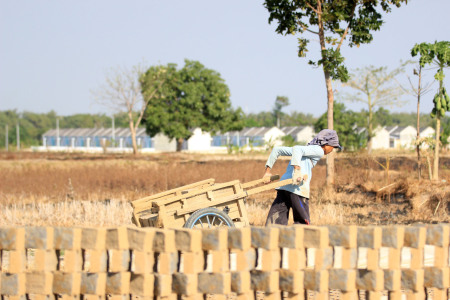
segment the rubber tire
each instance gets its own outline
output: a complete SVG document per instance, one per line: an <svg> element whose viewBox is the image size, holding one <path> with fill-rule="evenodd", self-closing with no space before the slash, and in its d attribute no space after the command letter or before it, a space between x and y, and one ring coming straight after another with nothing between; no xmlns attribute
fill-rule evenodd
<svg viewBox="0 0 450 300"><path fill-rule="evenodd" d="M231 218L225 212L213 207L209 207L207 208L199 209L192 214L187 221L184 226L186 228L192 228L199 219L207 215L211 216L215 216L218 217L225 222L228 227L235 227L235 226Z"/></svg>

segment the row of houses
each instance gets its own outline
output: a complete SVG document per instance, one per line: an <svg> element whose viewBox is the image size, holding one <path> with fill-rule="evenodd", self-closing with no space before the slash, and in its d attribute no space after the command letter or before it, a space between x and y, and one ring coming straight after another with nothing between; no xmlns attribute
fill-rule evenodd
<svg viewBox="0 0 450 300"><path fill-rule="evenodd" d="M240 131L234 131L219 133L213 135L198 128L192 130L192 136L183 143L182 150L192 152L217 152L226 151L227 147L234 146L248 148L263 148L269 145L276 146L283 144L282 138L289 135L295 143L305 145L315 136L314 126L296 126L294 127L257 127L245 128ZM131 151L132 142L129 128L80 128L78 129L53 129L46 132L43 136L43 146L37 150L45 150L102 151ZM375 129L372 145L373 149L412 148L416 139L417 133L416 129L411 126L402 127L398 126L391 127L379 127ZM138 147L143 152L169 152L176 151L176 141L162 134L151 137L146 134L145 129L141 128L137 130L136 137ZM428 127L421 129L420 137L434 136L434 128ZM354 129L360 134L364 134L365 129Z"/></svg>

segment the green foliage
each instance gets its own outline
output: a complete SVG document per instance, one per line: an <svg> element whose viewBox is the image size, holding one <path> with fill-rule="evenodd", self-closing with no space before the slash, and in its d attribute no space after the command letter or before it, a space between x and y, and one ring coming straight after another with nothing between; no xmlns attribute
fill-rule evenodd
<svg viewBox="0 0 450 300"><path fill-rule="evenodd" d="M335 121L334 126L334 130L338 131L340 144L347 150L356 150L365 147L366 139L365 134L359 134L355 131L355 127L359 124L364 124L364 117L360 113L356 113L350 110L347 110L343 103L335 103L333 115ZM315 131L318 132L323 129L327 129L327 114L325 113L320 116L316 123L314 125Z"/></svg>
<svg viewBox="0 0 450 300"><path fill-rule="evenodd" d="M436 42L434 44L424 43L417 44L412 48L411 53L413 57L420 54L419 62L422 68L428 65L436 65L438 68L435 74L435 79L440 82L439 88L433 99L434 105L435 105L431 113L431 117L440 119L444 116L446 111L450 111L450 99L443 85L444 75L444 68L450 67L450 42L446 41Z"/></svg>
<svg viewBox="0 0 450 300"><path fill-rule="evenodd" d="M178 70L176 64L169 64L165 66L151 67L140 79L144 99L149 101L144 114L143 122L149 135L154 136L159 133L163 133L172 139L188 139L192 134L191 129L198 127L205 131L210 132L236 130L242 129L243 125L242 118L243 114L240 108L235 110L231 106L229 89L224 81L216 71L206 68L198 61L185 60L184 68ZM159 74L157 78L154 74ZM156 89L156 85L161 87Z"/></svg>
<svg viewBox="0 0 450 300"><path fill-rule="evenodd" d="M295 140L291 135L286 135L281 138L283 146L292 147L298 144Z"/></svg>
<svg viewBox="0 0 450 300"><path fill-rule="evenodd" d="M268 112L261 112L257 113L251 113L243 116L244 123L244 127L271 127L276 126L276 124L272 113ZM300 112L292 111L288 114L283 114L283 119L282 126L295 126L310 125L316 122L317 118L311 114L307 114Z"/></svg>
<svg viewBox="0 0 450 300"><path fill-rule="evenodd" d="M450 118L446 118L444 122L443 120L442 127L442 133L440 137L440 139L441 143L445 146L449 144L450 132Z"/></svg>
<svg viewBox="0 0 450 300"><path fill-rule="evenodd" d="M279 22L275 32L286 35L299 33L303 37L298 39L298 56L305 57L308 50L309 40L303 36L307 33L318 35L321 42L321 58L315 61L310 59L309 63L316 66L322 65L324 69L333 79L345 82L348 78L348 72L344 64L344 58L340 52L340 47L346 38L350 47L370 43L373 38L372 32L380 29L383 23L382 12L386 13L390 12L392 6L398 7L407 0L368 0L364 1L352 0L311 1L305 0L265 0L264 5L269 12L269 23L275 20Z"/></svg>
<svg viewBox="0 0 450 300"><path fill-rule="evenodd" d="M273 114L276 120L276 123L278 127L281 127L281 117L284 115L281 110L283 109L283 107L290 105L288 97L284 96L277 96L277 98L276 98L273 110Z"/></svg>

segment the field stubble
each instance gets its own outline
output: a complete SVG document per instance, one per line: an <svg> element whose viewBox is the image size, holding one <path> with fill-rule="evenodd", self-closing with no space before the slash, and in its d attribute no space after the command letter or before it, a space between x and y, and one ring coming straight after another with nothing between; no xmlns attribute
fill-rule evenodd
<svg viewBox="0 0 450 300"><path fill-rule="evenodd" d="M216 182L225 182L238 179L243 183L260 178L263 174L265 161L268 154L231 156L175 154L165 154L141 156L126 156L66 154L38 154L26 153L10 154L0 153L0 226L27 225L79 226L111 226L131 224L130 218L132 210L129 201L208 178L215 178ZM313 170L310 206L312 223L317 225L336 224L404 224L420 222L450 222L450 158L441 159L440 182L418 181L414 156L400 156L390 159L389 173L385 168L387 159L380 157L376 158L365 155L347 155L339 154L336 161L336 186L332 189L325 188L325 160L321 160ZM270 205L276 194L274 190L261 193L248 198L247 202L250 224L257 226L263 225ZM288 163L288 159L281 159L274 167L273 174L282 174Z"/></svg>

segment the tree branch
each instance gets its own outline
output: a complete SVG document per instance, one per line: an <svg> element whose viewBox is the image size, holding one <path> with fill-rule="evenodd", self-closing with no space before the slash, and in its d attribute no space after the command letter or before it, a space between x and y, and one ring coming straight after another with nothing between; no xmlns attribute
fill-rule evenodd
<svg viewBox="0 0 450 300"><path fill-rule="evenodd" d="M316 14L321 15L321 12L320 12L310 4L308 3L310 2L305 1L307 2L305 2L307 6L313 10Z"/></svg>
<svg viewBox="0 0 450 300"><path fill-rule="evenodd" d="M350 20L346 29L345 30L343 35L342 36L338 46L337 45L336 51L339 51L347 34L352 20L353 20L354 14L356 9L357 1L355 1L354 6L353 6L351 15Z"/></svg>
<svg viewBox="0 0 450 300"><path fill-rule="evenodd" d="M318 32L313 31L309 29L307 29L309 28L299 22L299 24L303 29L304 30L305 30L311 33L318 35L320 33Z"/></svg>

